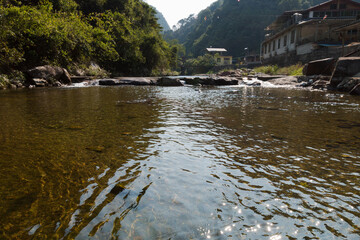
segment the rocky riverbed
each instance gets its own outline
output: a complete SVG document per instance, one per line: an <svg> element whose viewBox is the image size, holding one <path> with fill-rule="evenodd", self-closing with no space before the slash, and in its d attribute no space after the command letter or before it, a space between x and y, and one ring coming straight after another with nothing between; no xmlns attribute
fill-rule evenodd
<svg viewBox="0 0 360 240"><path fill-rule="evenodd" d="M336 59L329 58L310 62L304 66L303 76L268 75L261 73L256 73L249 69L240 69L222 72L217 74L198 76L182 76L160 77L129 77L99 78L87 76L70 76L66 69L52 66L42 66L31 69L25 72L26 80L22 83L19 81L9 85L13 89L26 87L30 88L41 87L48 87L52 86L59 87L73 84L80 83L84 86L98 85L103 86L134 85L139 86L149 85L164 86L182 86L186 85L203 86L221 86L238 85L261 86L267 86L272 85L277 86L296 87L312 89L336 91L347 92L353 95L360 95L360 57L350 58L347 57Z"/></svg>

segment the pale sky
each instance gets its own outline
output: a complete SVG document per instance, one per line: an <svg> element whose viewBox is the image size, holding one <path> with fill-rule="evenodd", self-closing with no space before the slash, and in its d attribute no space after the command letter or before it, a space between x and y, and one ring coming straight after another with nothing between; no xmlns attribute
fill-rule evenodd
<svg viewBox="0 0 360 240"><path fill-rule="evenodd" d="M170 28L174 25L176 25L178 21L189 16L191 14L197 14L202 10L206 8L217 0L143 0L153 6L159 11L161 12L169 24Z"/></svg>

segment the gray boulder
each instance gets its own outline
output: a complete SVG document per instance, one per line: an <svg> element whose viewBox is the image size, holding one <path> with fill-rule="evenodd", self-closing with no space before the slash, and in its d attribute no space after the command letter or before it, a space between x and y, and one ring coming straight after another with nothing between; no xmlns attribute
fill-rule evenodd
<svg viewBox="0 0 360 240"><path fill-rule="evenodd" d="M66 69L59 67L47 65L43 66L36 67L25 72L26 77L28 83L31 83L32 79L41 79L46 80L48 84L52 84L54 82L58 81L63 84L71 84L71 79L70 75L67 71Z"/></svg>
<svg viewBox="0 0 360 240"><path fill-rule="evenodd" d="M333 58L325 58L327 59L322 59L314 61L312 61L305 65L303 69L303 75L307 76L316 75L324 75L331 76L336 63L336 60Z"/></svg>
<svg viewBox="0 0 360 240"><path fill-rule="evenodd" d="M360 83L356 85L350 92L351 95L355 95L360 96Z"/></svg>
<svg viewBox="0 0 360 240"><path fill-rule="evenodd" d="M356 75L360 72L360 57L341 57L337 62L334 70L332 75L330 83L332 87L337 87L339 84L343 82L344 78L348 77L352 77Z"/></svg>
<svg viewBox="0 0 360 240"><path fill-rule="evenodd" d="M234 85L238 85L239 84L239 80L235 78L229 77L218 77L214 79L214 84L218 86Z"/></svg>
<svg viewBox="0 0 360 240"><path fill-rule="evenodd" d="M159 79L158 78L157 85L160 86L184 86L184 85L180 80L180 79L164 77L163 77Z"/></svg>
<svg viewBox="0 0 360 240"><path fill-rule="evenodd" d="M336 88L337 88L338 91L349 92L357 85L360 84L360 77L344 77L342 81L342 82L339 83Z"/></svg>
<svg viewBox="0 0 360 240"><path fill-rule="evenodd" d="M119 80L115 79L101 79L99 80L98 81L99 85L102 86L112 86L121 85L121 82Z"/></svg>

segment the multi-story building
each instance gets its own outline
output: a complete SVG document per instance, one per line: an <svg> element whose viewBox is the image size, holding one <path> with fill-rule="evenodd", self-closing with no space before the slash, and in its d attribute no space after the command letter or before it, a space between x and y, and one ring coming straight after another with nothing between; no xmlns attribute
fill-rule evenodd
<svg viewBox="0 0 360 240"><path fill-rule="evenodd" d="M261 47L261 54L263 63L279 64L284 65L299 62L305 62L317 59L329 57L340 57L344 52L344 45L350 41L357 41L360 36L360 32L356 29L349 29L345 32L335 30L342 26L350 24L360 17L360 4L351 0L330 0L305 10L291 11L285 12L280 16L270 25L265 29L270 32L266 35Z"/></svg>

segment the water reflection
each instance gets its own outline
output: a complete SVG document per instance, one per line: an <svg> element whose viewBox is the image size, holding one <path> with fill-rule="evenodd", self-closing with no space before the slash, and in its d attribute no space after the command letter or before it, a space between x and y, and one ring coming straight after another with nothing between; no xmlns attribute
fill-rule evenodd
<svg viewBox="0 0 360 240"><path fill-rule="evenodd" d="M2 124L0 128L0 214L0 233L2 238L113 239L310 239L335 239L339 238L358 239L360 235L359 182L360 169L359 134L360 99L344 95L294 90L258 88L202 88L200 92L193 88L128 87L106 88L89 88L14 92L1 94L0 117Z"/></svg>

